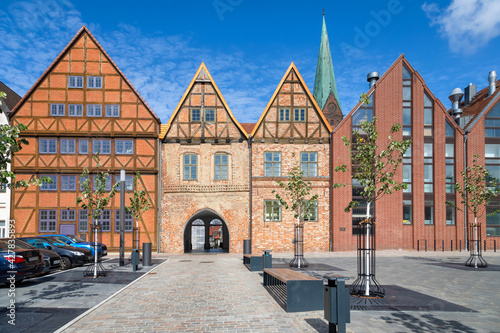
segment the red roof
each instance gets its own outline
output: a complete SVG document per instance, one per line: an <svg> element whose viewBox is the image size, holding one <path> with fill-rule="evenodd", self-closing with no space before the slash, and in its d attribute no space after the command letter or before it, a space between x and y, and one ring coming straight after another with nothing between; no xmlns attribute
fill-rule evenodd
<svg viewBox="0 0 500 333"><path fill-rule="evenodd" d="M470 126L487 106L488 106L490 102L500 94L500 79L496 83L496 91L490 96L488 96L489 90L488 86L483 89L476 94L470 104L464 107L464 102L460 103L460 107L464 110L463 111L462 117L472 116L468 123L464 127L464 129ZM450 108L447 112L451 112Z"/></svg>
<svg viewBox="0 0 500 333"><path fill-rule="evenodd" d="M256 123L240 123L240 124L244 129L247 133L252 133L254 126L255 128Z"/></svg>

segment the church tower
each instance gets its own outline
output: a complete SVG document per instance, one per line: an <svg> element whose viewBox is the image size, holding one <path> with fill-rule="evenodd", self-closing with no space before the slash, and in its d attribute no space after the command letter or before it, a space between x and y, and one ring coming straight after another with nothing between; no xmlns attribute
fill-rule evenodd
<svg viewBox="0 0 500 333"><path fill-rule="evenodd" d="M328 37L324 16L323 12L323 21L320 46L313 94L324 115L333 129L342 121L343 117L336 86L335 77L332 61Z"/></svg>

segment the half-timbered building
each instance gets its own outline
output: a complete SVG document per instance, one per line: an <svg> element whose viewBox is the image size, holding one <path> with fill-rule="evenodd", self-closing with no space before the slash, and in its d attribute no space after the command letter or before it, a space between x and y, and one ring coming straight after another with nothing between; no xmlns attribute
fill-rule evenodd
<svg viewBox="0 0 500 333"><path fill-rule="evenodd" d="M88 239L92 222L87 211L76 205L76 198L81 196L80 176L86 167L93 177L100 170L110 173L105 189L110 190L112 185L119 180L120 170L126 170L126 203L133 188L133 176L138 170L141 174L140 185L144 188L152 206L143 216L141 221L133 221L130 213L125 216L126 248L132 248L132 230L137 228L141 242L151 242L156 249L158 207L159 133L160 121L121 71L85 26L79 31L12 111L10 120L12 124L24 123L29 129L21 133L30 143L13 157L12 168L19 179L47 176L52 182L13 191L11 216L16 222L16 235L21 236L32 236L59 233L79 235ZM119 247L119 210L120 194L118 193L103 212L99 220L101 240L112 249ZM101 168L97 169L92 157L95 153L99 153Z"/></svg>

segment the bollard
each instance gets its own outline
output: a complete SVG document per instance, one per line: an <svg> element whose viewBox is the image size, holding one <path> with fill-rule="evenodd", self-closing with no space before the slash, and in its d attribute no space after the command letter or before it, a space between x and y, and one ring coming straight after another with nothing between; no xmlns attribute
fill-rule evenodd
<svg viewBox="0 0 500 333"><path fill-rule="evenodd" d="M444 252L444 240L442 240L442 252Z"/></svg>
<svg viewBox="0 0 500 333"><path fill-rule="evenodd" d="M346 333L346 323L350 323L350 291L345 285L345 281L350 278L336 275L327 275L323 277L328 280L328 284L324 288L324 317L329 323L329 333Z"/></svg>
<svg viewBox="0 0 500 333"><path fill-rule="evenodd" d="M417 240L417 250L419 253L419 240Z"/></svg>
<svg viewBox="0 0 500 333"><path fill-rule="evenodd" d="M133 249L131 255L131 261L132 267L134 272L137 271L139 262L139 253L138 249Z"/></svg>
<svg viewBox="0 0 500 333"><path fill-rule="evenodd" d="M270 254L271 250L264 250L264 254L262 256L263 269L266 268L272 268L272 255Z"/></svg>
<svg viewBox="0 0 500 333"><path fill-rule="evenodd" d="M459 252L461 252L462 247L462 243L460 239L459 241Z"/></svg>
<svg viewBox="0 0 500 333"><path fill-rule="evenodd" d="M251 254L251 240L249 239L244 239L243 242L243 254Z"/></svg>
<svg viewBox="0 0 500 333"><path fill-rule="evenodd" d="M143 261L142 266L151 266L151 245L153 244L149 243L143 243Z"/></svg>

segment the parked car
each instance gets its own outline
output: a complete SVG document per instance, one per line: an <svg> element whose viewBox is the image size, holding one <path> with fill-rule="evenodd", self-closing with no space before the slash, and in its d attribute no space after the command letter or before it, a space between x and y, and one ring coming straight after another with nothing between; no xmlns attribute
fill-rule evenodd
<svg viewBox="0 0 500 333"><path fill-rule="evenodd" d="M53 237L22 237L20 239L33 246L40 249L47 249L58 253L61 257L61 268L64 270L68 269L74 266L81 266L87 263L92 261L93 257L91 251L85 248L81 248L70 246L58 239Z"/></svg>
<svg viewBox="0 0 500 333"><path fill-rule="evenodd" d="M9 249L8 242L0 241L0 282L5 283L11 283L9 278L13 276L16 282L20 282L26 278L40 275L44 273L45 266L41 252L37 249Z"/></svg>
<svg viewBox="0 0 500 333"><path fill-rule="evenodd" d="M44 237L54 237L58 239L71 246L82 248L88 248L92 253L94 256L94 242L88 242L74 235L51 234L49 235L44 235ZM107 255L107 246L101 243L97 243L98 254L98 258L100 258Z"/></svg>
<svg viewBox="0 0 500 333"><path fill-rule="evenodd" d="M39 248L40 252L42 253L43 259L45 263L45 272L47 272L61 268L61 258L58 253L45 248ZM14 242L16 248L27 249L37 249L37 248L29 244L18 238L16 238ZM2 241L6 241L6 239L1 239Z"/></svg>

